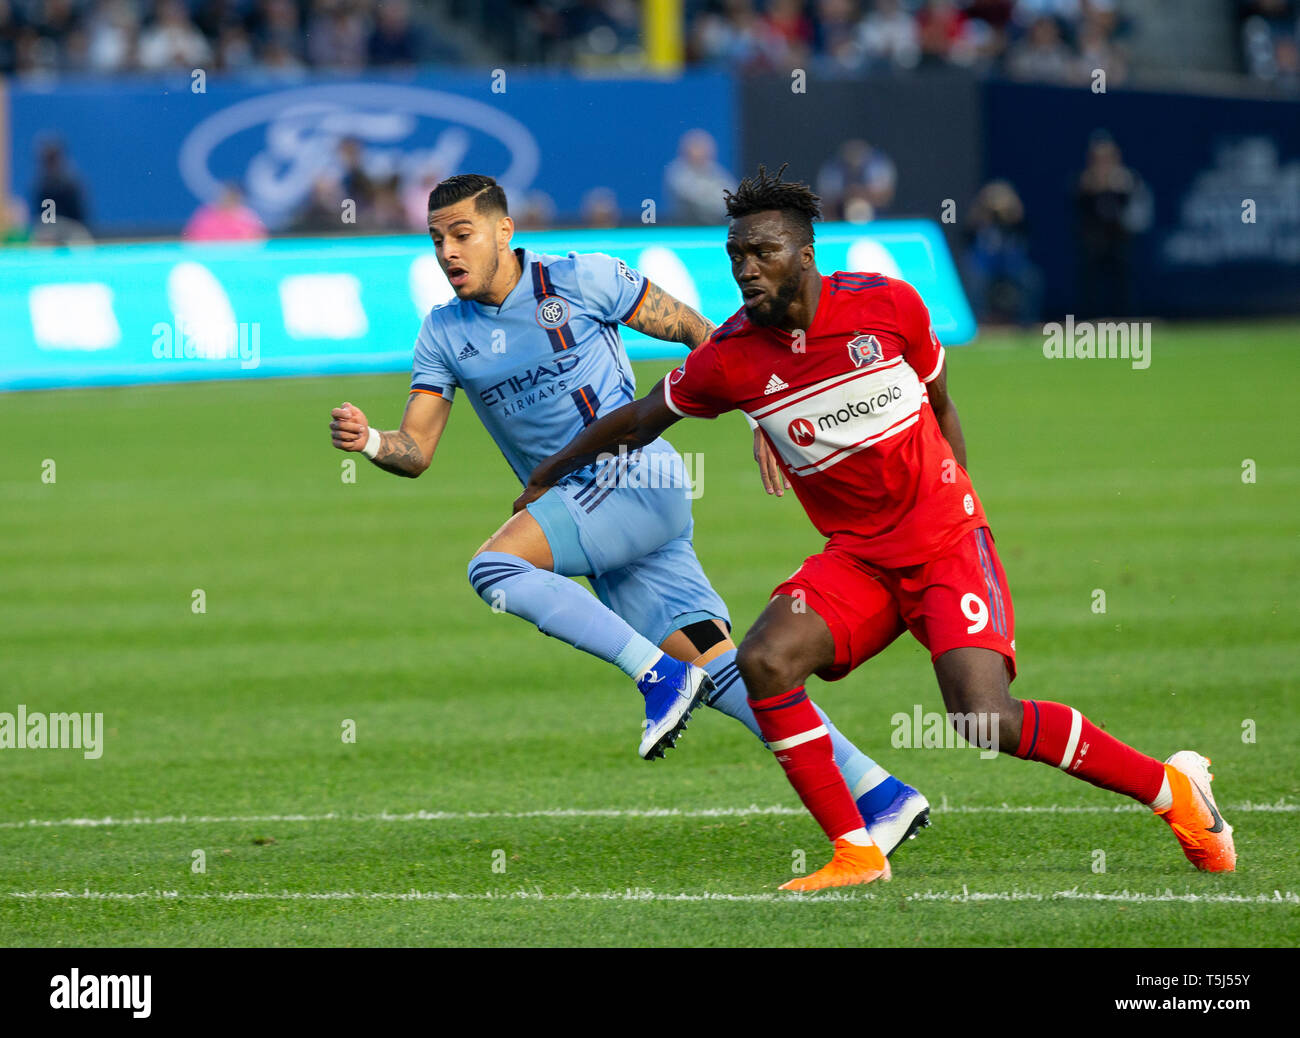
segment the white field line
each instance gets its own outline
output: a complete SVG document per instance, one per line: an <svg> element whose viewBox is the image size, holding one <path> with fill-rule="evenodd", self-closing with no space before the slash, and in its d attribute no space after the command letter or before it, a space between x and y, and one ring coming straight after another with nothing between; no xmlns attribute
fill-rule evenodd
<svg viewBox="0 0 1300 1038"><path fill-rule="evenodd" d="M185 815L44 819L0 821L0 829L71 827L100 827L142 825L331 822L381 823L535 819L540 818L570 819L741 818L760 816L800 816L806 813L803 809L784 805L763 807L752 805L747 807L687 809L665 808L615 808L599 809L559 808L518 812L500 811L476 812L419 810L412 812L346 813L226 815ZM1109 814L1145 812L1150 810L1133 802L1112 806L1024 805L951 805L942 803L931 806L932 814ZM1272 803L1245 802L1224 807L1227 813L1293 813L1300 810L1300 805L1280 800Z"/></svg>
<svg viewBox="0 0 1300 1038"><path fill-rule="evenodd" d="M183 892L175 890L149 890L134 892L94 891L10 891L1 896L9 901L98 901L293 902L297 901L486 902L579 901L634 902L799 903L894 901L895 897L884 891L853 891L831 890L809 895L774 892L738 894L720 893L668 893L636 888L623 890L556 892L529 891L470 893L413 890L396 892L347 890L325 891L255 891ZM900 895L903 902L977 903L982 902L1083 902L1234 904L1300 906L1300 893L1275 891L1270 894L1190 893L1122 891L1109 893L1081 891L1077 888L1047 893L1027 891L970 891L964 884L960 891L932 890Z"/></svg>

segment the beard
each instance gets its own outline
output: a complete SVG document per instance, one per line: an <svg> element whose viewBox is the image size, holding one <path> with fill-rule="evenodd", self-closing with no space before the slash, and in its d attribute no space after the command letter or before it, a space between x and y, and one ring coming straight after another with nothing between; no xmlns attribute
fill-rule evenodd
<svg viewBox="0 0 1300 1038"><path fill-rule="evenodd" d="M757 308L746 308L746 316L752 324L761 327L768 327L780 324L786 317L792 303L798 294L800 286L800 275L796 272L777 285L775 291Z"/></svg>
<svg viewBox="0 0 1300 1038"><path fill-rule="evenodd" d="M485 301L491 292L491 288L499 271L500 263L500 255L494 251L492 255L491 264L487 271L486 276L479 291L469 298L477 302Z"/></svg>

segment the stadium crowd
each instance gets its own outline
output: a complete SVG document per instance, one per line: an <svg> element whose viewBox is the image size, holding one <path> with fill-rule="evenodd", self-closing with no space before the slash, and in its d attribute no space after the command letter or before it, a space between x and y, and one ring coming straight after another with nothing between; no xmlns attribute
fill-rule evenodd
<svg viewBox="0 0 1300 1038"><path fill-rule="evenodd" d="M642 28L639 2L630 0L243 0L0 0L0 74L43 76L204 69L292 76L314 68L333 71L420 64L522 61L564 65L623 55L639 60ZM694 65L721 64L747 71L829 66L852 72L949 64L1000 70L1014 76L1065 82L1081 81L1097 66L1122 76L1124 23L1113 0L758 0L686 0L687 61ZM1253 0L1256 8L1288 7L1290 0Z"/></svg>
<svg viewBox="0 0 1300 1038"><path fill-rule="evenodd" d="M641 4L635 0L0 0L0 74L36 78L72 74L112 74L196 69L293 77L312 70L342 71L428 64L536 63L563 66L606 62L632 68L643 61ZM1098 68L1105 68L1112 83L1123 80L1128 62L1124 40L1132 27L1116 0L685 0L686 60L691 65L723 65L751 73L802 67L853 72L962 66L1040 81L1081 84ZM1300 90L1300 0L1235 0L1242 72L1287 89Z"/></svg>
<svg viewBox="0 0 1300 1038"><path fill-rule="evenodd" d="M110 74L203 68L219 72L259 71L271 74L296 74L311 68L334 71L457 60L461 57L414 17L410 0L83 0L0 0L0 73L34 77L64 74Z"/></svg>

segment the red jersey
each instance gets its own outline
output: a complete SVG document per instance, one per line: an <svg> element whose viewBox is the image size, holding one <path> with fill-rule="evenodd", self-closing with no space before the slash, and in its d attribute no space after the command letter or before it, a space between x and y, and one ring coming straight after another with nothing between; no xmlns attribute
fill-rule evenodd
<svg viewBox="0 0 1300 1038"><path fill-rule="evenodd" d="M955 458L931 408L925 386L941 372L945 357L919 293L906 282L881 275L839 272L823 278L816 313L802 340L780 329L754 326L741 308L664 381L666 404L679 415L710 418L739 407L760 425L814 526L824 535L876 565L892 568L932 561L959 537L988 523L968 476Z"/></svg>

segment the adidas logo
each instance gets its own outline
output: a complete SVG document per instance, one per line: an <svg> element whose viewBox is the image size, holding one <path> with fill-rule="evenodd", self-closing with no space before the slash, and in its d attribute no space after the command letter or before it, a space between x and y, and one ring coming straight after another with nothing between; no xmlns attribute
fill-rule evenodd
<svg viewBox="0 0 1300 1038"><path fill-rule="evenodd" d="M479 351L470 343L467 340L465 347L458 355L457 359L463 361L479 355Z"/></svg>
<svg viewBox="0 0 1300 1038"><path fill-rule="evenodd" d="M788 384L783 381L774 373L770 377L763 395L770 395L785 390L789 388Z"/></svg>

